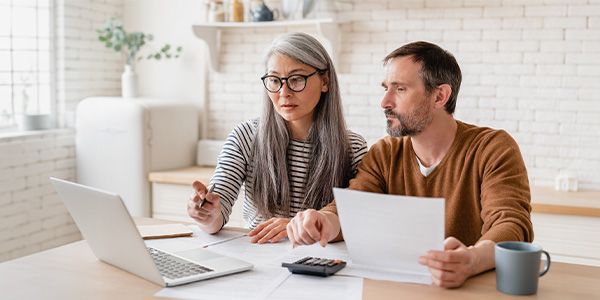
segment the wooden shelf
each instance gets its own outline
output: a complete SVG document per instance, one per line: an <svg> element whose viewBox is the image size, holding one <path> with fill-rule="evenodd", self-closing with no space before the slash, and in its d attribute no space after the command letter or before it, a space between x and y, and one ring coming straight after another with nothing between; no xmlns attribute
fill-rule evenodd
<svg viewBox="0 0 600 300"><path fill-rule="evenodd" d="M280 21L260 22L213 22L193 24L192 27L195 35L207 44L212 68L216 71L219 71L220 43L220 35L222 29L233 28L255 28L278 27L283 28L288 27L314 25L322 36L329 41L331 48L331 57L335 66L337 63L337 57L339 53L340 44L339 33L339 24L332 19L305 19L301 20Z"/></svg>
<svg viewBox="0 0 600 300"><path fill-rule="evenodd" d="M216 167L199 167L195 166L186 168L173 170L161 171L150 172L148 176L150 182L157 183L178 184L191 186L192 181L198 180L207 185L214 172Z"/></svg>
<svg viewBox="0 0 600 300"><path fill-rule="evenodd" d="M532 199L531 204L533 213L541 213L582 216L600 217L600 191L586 190L575 192L568 192L556 191L550 187L531 187L531 191ZM182 169L154 172L149 173L149 179L151 182L172 184L189 185L195 180L199 180L207 185L215 170L215 167L195 167L197 166Z"/></svg>
<svg viewBox="0 0 600 300"><path fill-rule="evenodd" d="M532 201L532 212L537 213L544 213L570 215L588 216L595 217L600 217L600 191L588 190L583 190L576 192L555 191L552 187L531 187Z"/></svg>

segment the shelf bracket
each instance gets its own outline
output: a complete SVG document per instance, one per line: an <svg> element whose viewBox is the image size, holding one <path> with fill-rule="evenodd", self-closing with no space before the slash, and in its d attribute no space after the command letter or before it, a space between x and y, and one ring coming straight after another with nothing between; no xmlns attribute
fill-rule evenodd
<svg viewBox="0 0 600 300"><path fill-rule="evenodd" d="M196 36L203 41L204 41L208 48L211 66L212 66L213 70L218 71L220 54L220 36L221 30L217 27L213 27L193 25L193 31Z"/></svg>

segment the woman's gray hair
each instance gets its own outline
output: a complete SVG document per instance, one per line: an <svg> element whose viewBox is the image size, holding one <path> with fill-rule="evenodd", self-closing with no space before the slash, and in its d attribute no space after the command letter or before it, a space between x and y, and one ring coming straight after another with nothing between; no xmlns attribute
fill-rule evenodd
<svg viewBox="0 0 600 300"><path fill-rule="evenodd" d="M319 101L315 108L313 121L306 140L312 144L312 151L309 161L303 209L313 208L320 209L333 200L333 187L347 187L352 174L352 151L343 113L337 76L332 61L324 47L313 37L304 33L290 33L277 38L269 48L264 58L265 74L267 70L267 63L273 55L286 55L297 61L322 71L318 76L329 76L328 92L322 93ZM291 207L290 184L290 170L287 160L287 152L291 134L286 120L278 114L265 89L263 108L257 135L253 144L252 172L254 176L248 188L260 216L266 219L279 215L285 217L289 215Z"/></svg>

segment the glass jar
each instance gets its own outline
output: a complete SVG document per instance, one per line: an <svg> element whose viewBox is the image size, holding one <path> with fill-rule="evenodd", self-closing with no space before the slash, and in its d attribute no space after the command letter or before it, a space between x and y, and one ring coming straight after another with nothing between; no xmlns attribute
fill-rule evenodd
<svg viewBox="0 0 600 300"><path fill-rule="evenodd" d="M211 1L210 4L208 12L208 22L224 22L225 20L225 13L224 6L222 1L217 0L215 1Z"/></svg>
<svg viewBox="0 0 600 300"><path fill-rule="evenodd" d="M230 2L229 9L229 22L243 22L244 20L244 7L243 3L237 0L233 0Z"/></svg>

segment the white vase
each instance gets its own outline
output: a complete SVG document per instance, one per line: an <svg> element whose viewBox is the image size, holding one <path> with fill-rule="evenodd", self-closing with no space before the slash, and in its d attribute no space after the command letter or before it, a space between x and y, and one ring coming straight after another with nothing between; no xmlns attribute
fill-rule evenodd
<svg viewBox="0 0 600 300"><path fill-rule="evenodd" d="M23 114L21 120L20 126L22 130L26 131L37 130L42 130L49 129L53 127L53 116L49 114Z"/></svg>
<svg viewBox="0 0 600 300"><path fill-rule="evenodd" d="M122 98L133 98L137 97L137 75L134 70L132 65L126 64L124 72L122 74Z"/></svg>

